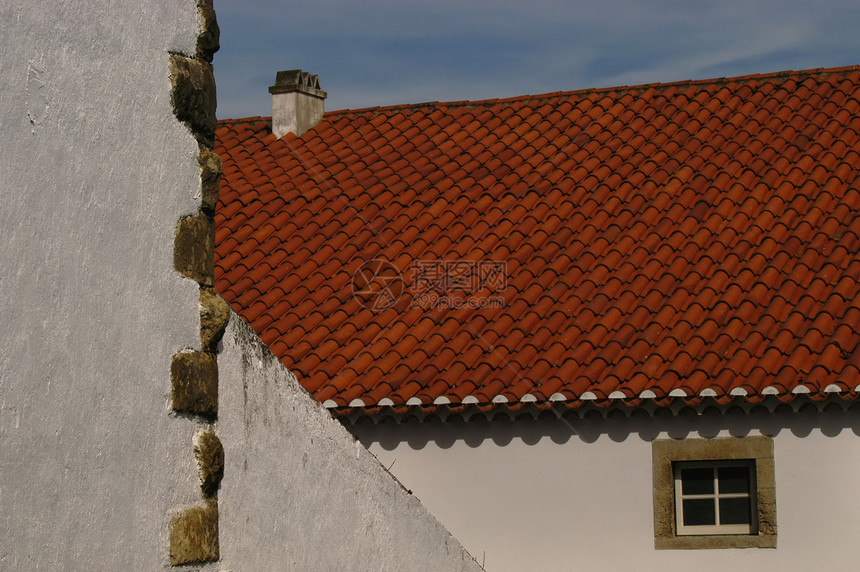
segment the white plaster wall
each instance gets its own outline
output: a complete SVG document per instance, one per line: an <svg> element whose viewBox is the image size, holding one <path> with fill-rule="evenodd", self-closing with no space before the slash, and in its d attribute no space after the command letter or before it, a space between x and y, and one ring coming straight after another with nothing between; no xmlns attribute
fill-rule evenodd
<svg viewBox="0 0 860 572"><path fill-rule="evenodd" d="M212 569L235 570L398 570L407 571L480 570L458 542L319 404L298 385L296 378L277 361L242 320L233 314L219 353L220 379L218 434L225 448L225 472L219 495L221 562Z"/></svg>
<svg viewBox="0 0 860 572"><path fill-rule="evenodd" d="M193 54L198 27L195 0L126 1L120 0L45 2L3 0L0 11L0 338L0 570L152 570L167 565L167 512L174 504L192 502L200 497L191 445L194 423L169 414L171 354L186 347L199 347L198 286L171 270L176 219L196 211L199 200L198 144L171 113L168 50Z"/></svg>
<svg viewBox="0 0 860 572"><path fill-rule="evenodd" d="M557 570L848 571L857 569L856 544L860 529L860 417L856 408L848 413L830 408L822 415L810 408L795 414L785 407L773 415L762 410L747 418L738 411L703 418L648 416L526 421L485 421L414 424L362 424L350 427L380 460L451 531L488 571ZM650 442L657 437L703 437L761 434L774 435L777 497L778 549L688 550L654 550Z"/></svg>

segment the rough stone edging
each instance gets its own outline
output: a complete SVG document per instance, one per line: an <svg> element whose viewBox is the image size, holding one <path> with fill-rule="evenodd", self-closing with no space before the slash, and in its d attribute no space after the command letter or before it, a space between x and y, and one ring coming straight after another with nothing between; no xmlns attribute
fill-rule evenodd
<svg viewBox="0 0 860 572"><path fill-rule="evenodd" d="M221 175L221 160L213 151L216 125L216 89L211 61L219 46L219 30L211 0L197 0L199 24L196 53L192 56L170 52L168 62L171 85L171 100L175 117L187 126L199 145L201 203L196 214L180 217L176 227L173 262L175 270L198 283L199 291L201 349L186 349L173 355L171 362L171 407L175 412L191 416L200 427L193 437L193 453L197 462L202 500L196 504L173 508L169 526L169 559L172 566L216 561L220 559L218 501L218 492L224 469L224 450L213 426L218 414L218 345L229 321L229 306L214 290L214 258L215 226L213 218Z"/></svg>

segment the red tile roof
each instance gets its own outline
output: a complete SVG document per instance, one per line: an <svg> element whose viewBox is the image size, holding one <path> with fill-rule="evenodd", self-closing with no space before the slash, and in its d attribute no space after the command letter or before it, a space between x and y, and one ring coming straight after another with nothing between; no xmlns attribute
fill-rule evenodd
<svg viewBox="0 0 860 572"><path fill-rule="evenodd" d="M586 401L640 403L642 398L728 401L741 394L754 401L766 395L857 398L860 372L860 67L592 90L476 102L438 103L332 112L301 138L271 136L267 117L220 121L216 147L225 167L217 215L216 280L220 292L316 399L331 406L563 401L573 408Z"/></svg>

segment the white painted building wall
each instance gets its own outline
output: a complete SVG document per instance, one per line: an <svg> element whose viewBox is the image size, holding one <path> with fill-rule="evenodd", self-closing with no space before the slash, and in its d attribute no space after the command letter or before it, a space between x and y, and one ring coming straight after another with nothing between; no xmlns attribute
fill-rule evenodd
<svg viewBox="0 0 860 572"><path fill-rule="evenodd" d="M796 414L784 407L773 415L762 410L748 417L738 411L697 419L692 416L612 416L533 421L482 420L395 424L361 424L350 427L379 459L464 545L488 571L553 570L846 571L857 570L856 543L860 533L860 413L856 408L848 412L830 406L823 415L809 407ZM776 549L654 550L651 441L655 438L707 437L758 434L774 435L778 532Z"/></svg>
<svg viewBox="0 0 860 572"><path fill-rule="evenodd" d="M173 271L174 230L179 216L196 212L200 190L197 142L173 116L167 70L168 50L193 54L199 26L194 0L130 3L120 0L92 2L0 2L0 314L0 570L154 570L167 565L167 527L169 507L200 498L191 443L194 425L171 417L169 404L171 354L199 344L198 285Z"/></svg>

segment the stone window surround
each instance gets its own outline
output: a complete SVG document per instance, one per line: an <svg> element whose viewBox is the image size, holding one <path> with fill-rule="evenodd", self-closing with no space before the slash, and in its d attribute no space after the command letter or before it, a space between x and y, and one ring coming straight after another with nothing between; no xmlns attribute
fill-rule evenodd
<svg viewBox="0 0 860 572"><path fill-rule="evenodd" d="M655 549L735 548L776 548L776 504L775 479L772 438L765 436L737 437L706 439L659 439L652 442L652 475ZM754 459L756 468L758 533L750 535L720 535L680 536L676 535L674 461L689 461L731 460L734 459Z"/></svg>

